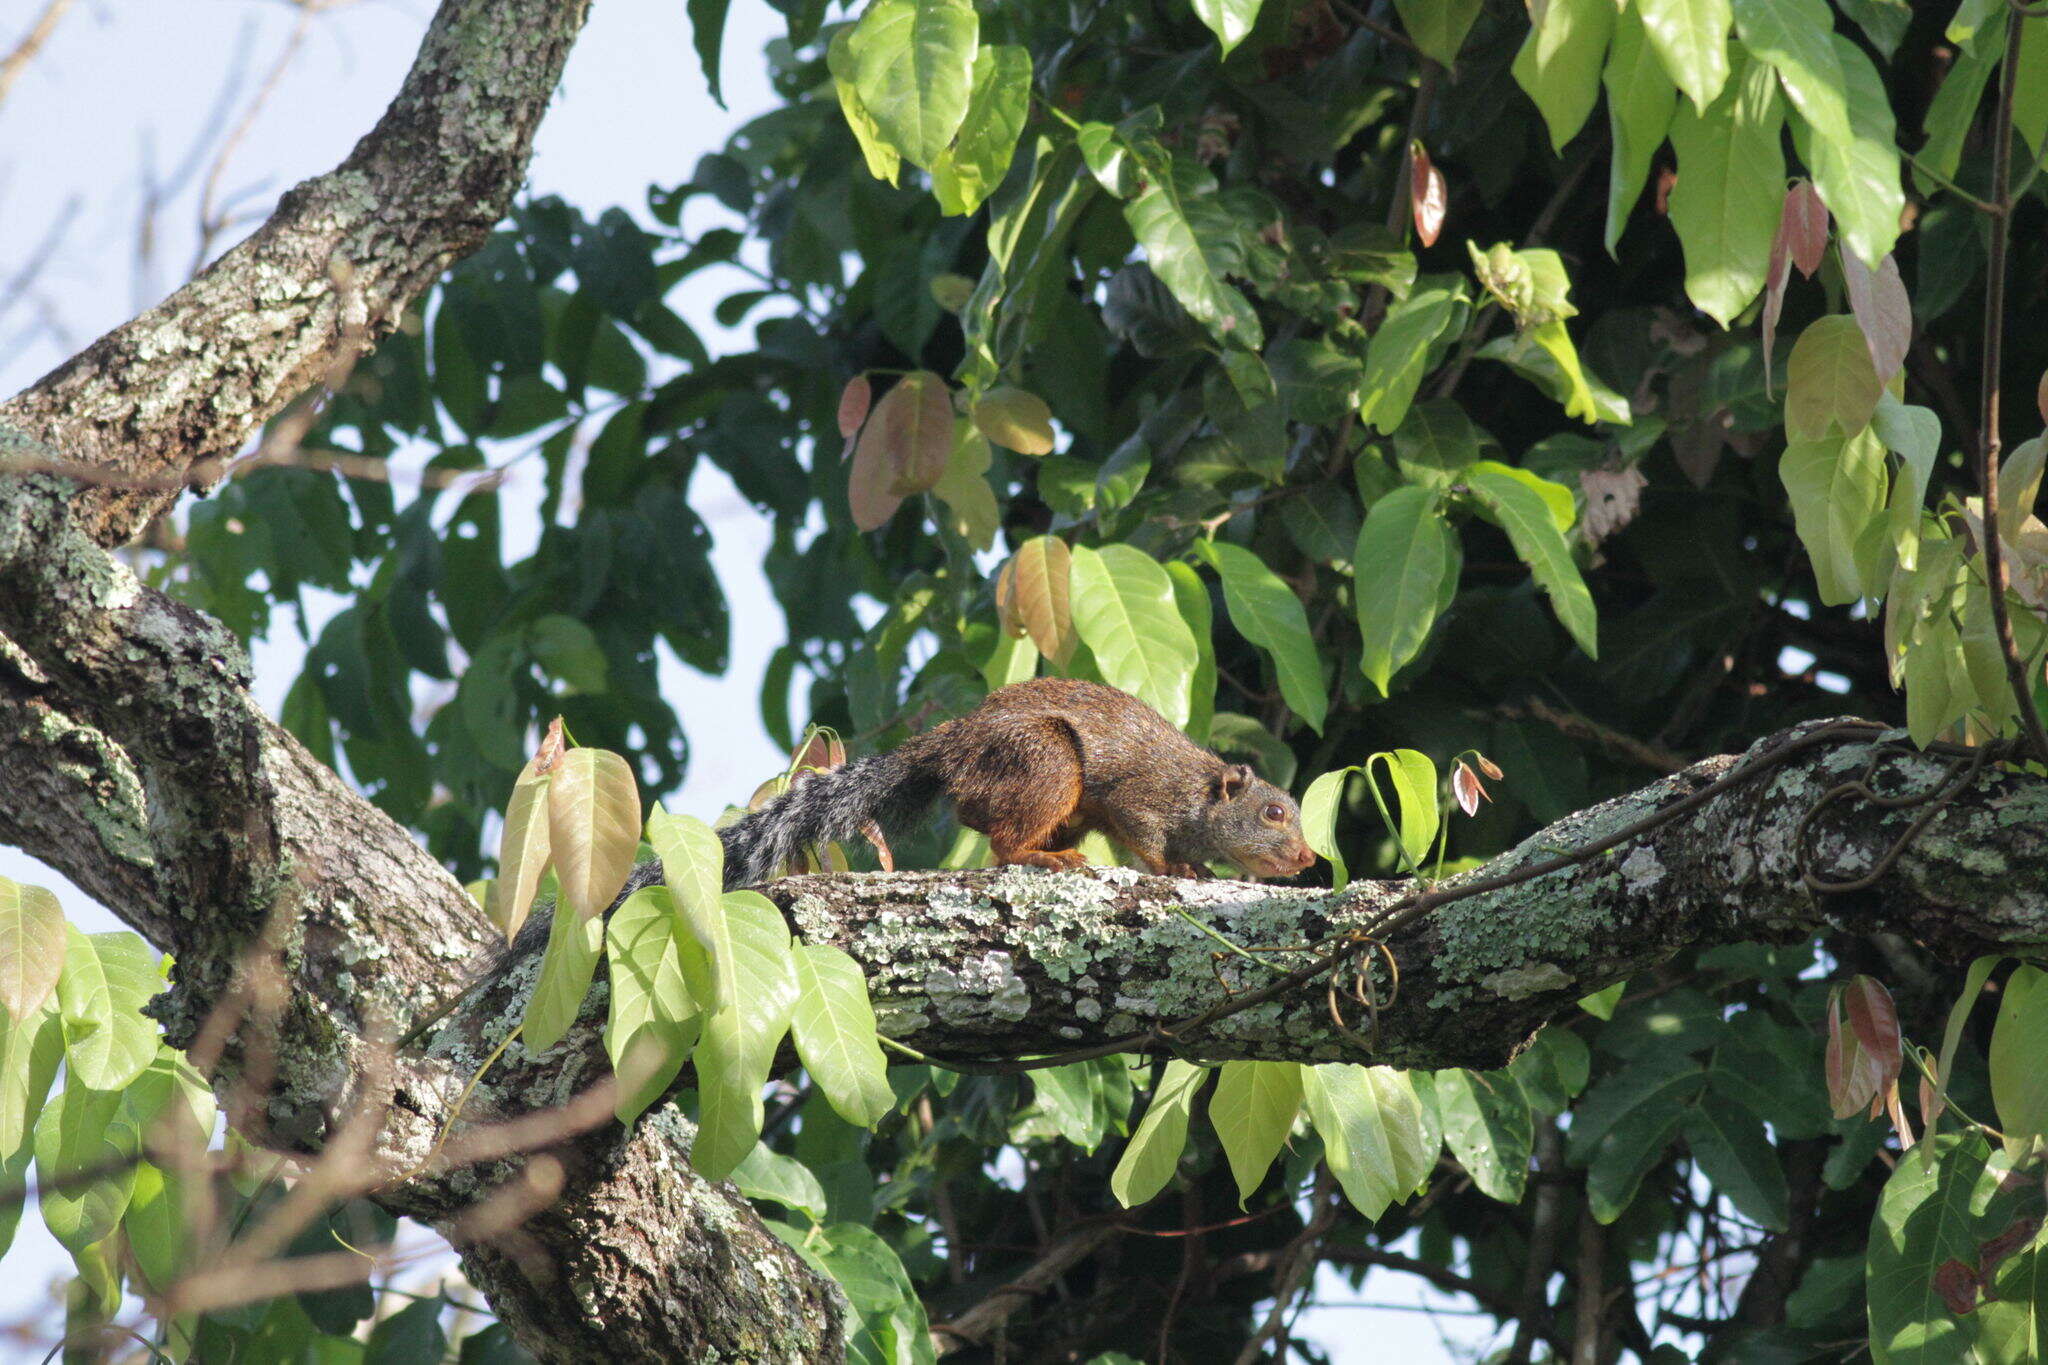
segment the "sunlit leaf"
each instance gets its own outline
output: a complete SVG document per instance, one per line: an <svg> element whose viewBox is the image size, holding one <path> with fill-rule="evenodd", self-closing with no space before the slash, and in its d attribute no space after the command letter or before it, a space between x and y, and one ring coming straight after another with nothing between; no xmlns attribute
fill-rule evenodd
<svg viewBox="0 0 2048 1365"><path fill-rule="evenodd" d="M799 944L792 951L796 990L791 1029L799 1057L834 1108L847 1121L864 1127L876 1124L893 1107L893 1094L886 1078L886 1063L877 1040L875 1016L861 969L846 953L829 945Z"/></svg>
<svg viewBox="0 0 2048 1365"><path fill-rule="evenodd" d="M34 1017L55 989L66 957L65 917L55 896L42 887L21 885L0 876L0 1005L15 1022Z"/></svg>
<svg viewBox="0 0 2048 1365"><path fill-rule="evenodd" d="M1168 1061L1144 1116L1110 1177L1110 1189L1125 1209L1147 1202L1164 1187L1176 1170L1186 1139L1188 1122L1194 1099L1212 1073L1191 1063L1177 1059Z"/></svg>
<svg viewBox="0 0 2048 1365"><path fill-rule="evenodd" d="M156 1022L140 1013L142 1006L166 985L156 969L156 955L137 934L125 931L86 935L66 923L67 948L57 991L63 1023L67 1075L81 1085L104 1091L119 1091L147 1069L157 1052L159 1034Z"/></svg>
<svg viewBox="0 0 2048 1365"><path fill-rule="evenodd" d="M1697 13L1710 10L1717 0L1644 0L1619 12L1602 79L1607 94L1613 150L1609 159L1609 192L1604 241L1611 256L1641 192L1655 151L1665 141L1678 94L1667 69L1672 63L1661 56L1645 26L1658 22L1659 12L1670 13L1681 24ZM1697 73L1700 84L1714 87L1699 106L1710 103L1726 76L1725 40L1713 46L1718 73ZM1724 32L1726 23L1725 0L1720 0Z"/></svg>
<svg viewBox="0 0 2048 1365"><path fill-rule="evenodd" d="M485 906L493 921L508 940L516 936L525 921L550 860L549 808L550 774L539 770L539 757L527 762L516 780L507 807L498 851L498 875L494 880Z"/></svg>
<svg viewBox="0 0 2048 1365"><path fill-rule="evenodd" d="M1469 487L1491 516L1507 534L1517 554L1530 569L1533 579L1549 598L1561 622L1588 657L1597 659L1597 614L1591 596L1545 498L1525 482L1502 471L1481 468L1470 474Z"/></svg>
<svg viewBox="0 0 2048 1365"><path fill-rule="evenodd" d="M964 0L874 0L853 31L849 45L853 63L852 80L860 100L885 139L906 158L928 168L947 149L967 114L978 38L978 21L974 8Z"/></svg>
<svg viewBox="0 0 2048 1365"><path fill-rule="evenodd" d="M1220 572L1226 606L1239 632L1270 655L1287 704L1320 734L1328 704L1321 663L1300 599L1288 585L1251 551L1225 542L1210 542L1206 551Z"/></svg>
<svg viewBox="0 0 2048 1365"><path fill-rule="evenodd" d="M695 1059L699 1088L699 1130L691 1154L692 1166L708 1180L723 1179L748 1155L758 1138L764 1114L761 1092L772 1068L776 1050L788 1029L797 992L788 931L779 909L755 891L726 892L724 921L730 928L733 993L729 1002L705 1015Z"/></svg>
<svg viewBox="0 0 2048 1365"><path fill-rule="evenodd" d="M1189 689L1199 650L1177 608L1171 580L1156 560L1131 546L1118 544L1098 550L1079 546L1072 551L1072 594L1074 623L1081 639L1088 644L1106 681L1138 697L1178 726L1189 720Z"/></svg>
<svg viewBox="0 0 2048 1365"><path fill-rule="evenodd" d="M1263 1181L1268 1168L1286 1141L1302 1100L1302 1066L1293 1062L1229 1061L1222 1066L1215 1091L1210 1097L1208 1112L1228 1160L1243 1204Z"/></svg>
<svg viewBox="0 0 2048 1365"><path fill-rule="evenodd" d="M604 1040L619 1086L615 1108L620 1121L629 1124L668 1088L697 1039L700 1004L689 989L683 955L703 951L688 932L667 886L650 886L633 893L609 917L606 924L606 957L610 985L609 1010Z"/></svg>
<svg viewBox="0 0 2048 1365"><path fill-rule="evenodd" d="M1553 148L1560 152L1584 123L1598 96L1601 65L1614 22L1615 6L1607 0L1553 0L1533 10L1531 30L1513 63L1513 76L1543 114Z"/></svg>
<svg viewBox="0 0 2048 1365"><path fill-rule="evenodd" d="M565 904L583 919L599 916L611 905L632 870L642 828L640 798L633 771L623 757L605 750L581 748L566 753L552 775L547 796L550 851Z"/></svg>
<svg viewBox="0 0 2048 1365"><path fill-rule="evenodd" d="M1784 178L1783 155L1780 144L1782 113L1772 69L1758 62L1737 62L1715 103L1703 112L1682 104L1674 113L1669 136L1677 157L1678 178L1667 209L1684 251L1687 293L1696 305L1727 327L1764 286Z"/></svg>

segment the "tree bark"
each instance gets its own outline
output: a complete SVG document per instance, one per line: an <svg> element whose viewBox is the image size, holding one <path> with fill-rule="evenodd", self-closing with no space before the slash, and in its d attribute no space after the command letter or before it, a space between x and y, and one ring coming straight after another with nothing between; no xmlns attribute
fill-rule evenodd
<svg viewBox="0 0 2048 1365"><path fill-rule="evenodd" d="M287 194L271 221L178 293L0 408L0 838L54 865L177 960L172 989L154 1006L172 1042L203 1057L239 1131L278 1150L322 1158L369 1121L366 1146L343 1176L454 1239L476 1284L544 1359L817 1360L840 1352L846 1314L839 1293L767 1230L733 1186L702 1181L686 1163L692 1127L669 1106L626 1132L608 1118L601 984L568 1037L538 1056L514 1042L462 1098L517 1019L536 964L516 957L423 1045L392 1055L391 1039L497 953L493 930L445 868L263 714L250 697L247 657L220 625L146 587L108 553L338 360L367 345L503 215L588 0L445 0L398 100L343 165ZM1590 862L1446 906L1387 938L1401 981L1379 980L1377 1026L1315 984L1170 1040L1183 1055L1491 1067L1581 996L1696 944L1809 933L1821 925L1901 934L1954 954L2048 939L2047 781L2015 774L1987 775L1962 792L1868 891L1829 898L1802 883L1798 834L1813 803L1869 757L1867 743L1811 751ZM1214 937L1292 969L1306 944L1381 924L1405 888L1364 882L1341 893L1139 876L1008 871L793 878L768 888L803 938L842 945L864 966L887 1032L944 1059L1001 1060L1111 1043L1180 1021L1270 976ZM1494 864L1517 868L1686 798L1734 761L1719 758L1559 823ZM1839 874L1871 869L1917 812L1843 802L1815 821L1807 864ZM1895 784L1933 783L1941 761L1904 756L1887 768ZM12 468L87 465L83 479L4 473Z"/></svg>
<svg viewBox="0 0 2048 1365"><path fill-rule="evenodd" d="M292 188L261 228L161 304L109 333L0 407L0 421L32 434L98 474L76 491L80 526L103 546L125 542L190 486L207 487L253 432L333 367L374 345L454 260L474 249L507 211L527 168L533 137L587 12L590 0L444 0L431 22L410 75L378 124L336 169Z"/></svg>

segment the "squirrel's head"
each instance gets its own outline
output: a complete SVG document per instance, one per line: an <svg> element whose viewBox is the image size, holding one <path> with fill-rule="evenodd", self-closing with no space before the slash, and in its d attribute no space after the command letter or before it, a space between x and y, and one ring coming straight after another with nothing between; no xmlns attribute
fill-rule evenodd
<svg viewBox="0 0 2048 1365"><path fill-rule="evenodd" d="M1211 854L1253 876L1284 877L1303 872L1318 860L1304 840L1298 805L1285 791L1257 776L1246 764L1230 764L1221 769L1210 785L1207 826L1212 839Z"/></svg>

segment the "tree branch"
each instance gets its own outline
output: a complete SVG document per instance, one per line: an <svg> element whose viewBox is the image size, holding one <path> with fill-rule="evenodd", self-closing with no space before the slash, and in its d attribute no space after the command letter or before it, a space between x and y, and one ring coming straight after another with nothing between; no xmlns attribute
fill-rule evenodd
<svg viewBox="0 0 2048 1365"><path fill-rule="evenodd" d="M156 476L208 485L219 476L221 461L349 350L360 352L390 330L451 262L474 248L503 216L525 174L533 136L588 8L588 0L443 0L404 85L376 127L336 169L288 191L269 221L165 302L108 334L0 407L0 421L23 429L82 463ZM77 489L82 526L100 545L122 544L177 497L176 489L105 484Z"/></svg>

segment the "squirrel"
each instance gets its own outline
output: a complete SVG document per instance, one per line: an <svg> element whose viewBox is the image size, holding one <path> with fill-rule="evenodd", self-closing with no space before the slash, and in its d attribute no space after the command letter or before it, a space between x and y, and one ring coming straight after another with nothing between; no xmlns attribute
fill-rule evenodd
<svg viewBox="0 0 2048 1365"><path fill-rule="evenodd" d="M1086 862L1074 845L1088 831L1101 830L1158 875L1206 878L1208 861L1228 862L1249 875L1283 877L1304 871L1317 860L1302 836L1298 806L1286 792L1192 742L1153 708L1117 688L1079 680L1044 678L1007 685L990 693L976 709L883 753L827 771L802 774L788 792L721 831L728 888L757 884L776 875L807 845L852 838L874 823L886 829L910 823L941 795L950 799L959 822L988 836L996 864L1068 870Z"/></svg>

